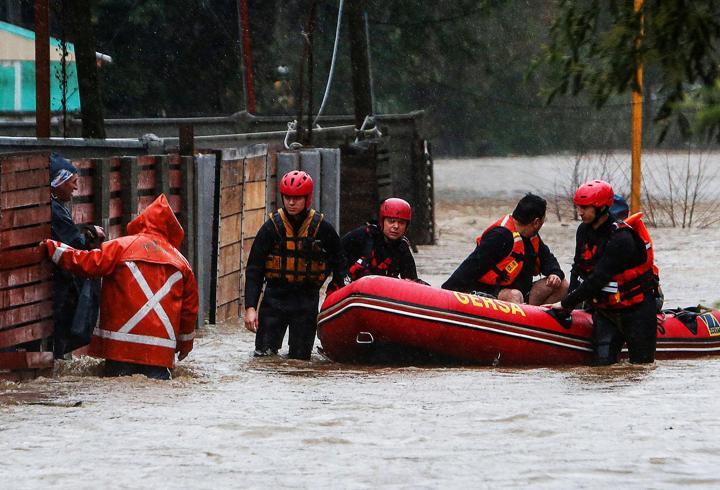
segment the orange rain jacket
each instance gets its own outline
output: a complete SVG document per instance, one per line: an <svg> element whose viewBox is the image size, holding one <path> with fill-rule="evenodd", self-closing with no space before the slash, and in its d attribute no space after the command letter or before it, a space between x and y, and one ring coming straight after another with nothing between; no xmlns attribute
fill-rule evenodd
<svg viewBox="0 0 720 490"><path fill-rule="evenodd" d="M162 194L126 227L129 235L102 243L101 248L88 251L76 250L58 241L46 240L48 254L57 265L77 275L87 277L103 277L99 326L95 328L90 347L90 355L117 361L172 368L176 351L184 356L192 350L198 307L198 295L196 281L190 266L178 249L184 237L184 232L163 194Z"/></svg>

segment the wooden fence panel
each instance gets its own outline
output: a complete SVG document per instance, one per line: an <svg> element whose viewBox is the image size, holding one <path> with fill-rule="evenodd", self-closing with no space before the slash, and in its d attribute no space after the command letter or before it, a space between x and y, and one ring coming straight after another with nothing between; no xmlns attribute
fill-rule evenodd
<svg viewBox="0 0 720 490"><path fill-rule="evenodd" d="M219 221L217 256L217 266L215 288L215 312L214 319L216 323L235 320L239 317L242 300L240 288L242 269L242 246L241 242L242 220L242 209L244 170L245 159L242 153L236 149L224 149L222 153L219 172L219 182L215 183L219 193L219 203L218 207Z"/></svg>
<svg viewBox="0 0 720 490"><path fill-rule="evenodd" d="M240 148L223 150L220 166L218 170L219 181L216 185L219 196L218 216L219 222L215 295L215 322L237 320L243 313L244 275L245 265L253 239L266 218L268 206L268 196L274 197L268 190L268 177L275 167L269 165L268 145L263 144Z"/></svg>
<svg viewBox="0 0 720 490"><path fill-rule="evenodd" d="M8 370L23 369L40 369L52 367L53 357L51 352L28 352L27 349L42 350L45 346L44 340L52 334L52 285L49 266L43 264L38 244L42 240L50 237L50 218L49 153L10 154L0 155L0 272L0 348L8 352L0 352L0 375L6 376Z"/></svg>

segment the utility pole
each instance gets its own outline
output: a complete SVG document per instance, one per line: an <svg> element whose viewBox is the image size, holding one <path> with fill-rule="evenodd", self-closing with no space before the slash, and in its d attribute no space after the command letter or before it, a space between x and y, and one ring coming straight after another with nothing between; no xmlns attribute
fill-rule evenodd
<svg viewBox="0 0 720 490"><path fill-rule="evenodd" d="M36 138L50 138L50 80L49 75L50 71L49 50L49 5L48 0L35 0L34 8L35 40L35 66L36 88Z"/></svg>
<svg viewBox="0 0 720 490"><path fill-rule="evenodd" d="M256 111L256 104L254 90L254 77L252 57L252 48L248 4L247 0L238 0L239 25L240 29L241 47L244 89L246 111L254 115Z"/></svg>
<svg viewBox="0 0 720 490"><path fill-rule="evenodd" d="M347 6L348 26L350 41L350 52L355 122L357 128L361 127L365 117L372 114L372 104L370 74L370 69L368 57L368 41L366 35L365 23L363 15L366 0L348 0Z"/></svg>
<svg viewBox="0 0 720 490"><path fill-rule="evenodd" d="M635 60L635 81L636 85L633 88L631 101L632 113L632 125L631 158L632 162L631 181L631 198L630 209L631 213L639 212L641 207L641 201L640 196L642 171L641 170L642 132L643 85L643 69L642 60L639 53L642 42L643 32L643 18L640 12L643 6L643 0L634 0L634 7L636 14L640 14L640 25L638 34L635 40L636 55Z"/></svg>
<svg viewBox="0 0 720 490"><path fill-rule="evenodd" d="M71 30L75 44L76 64L81 105L82 131L83 138L95 138L104 139L106 135L104 126L103 105L99 85L96 60L96 44L91 17L91 10L92 0L74 0L67 3L68 9L67 15L71 23Z"/></svg>

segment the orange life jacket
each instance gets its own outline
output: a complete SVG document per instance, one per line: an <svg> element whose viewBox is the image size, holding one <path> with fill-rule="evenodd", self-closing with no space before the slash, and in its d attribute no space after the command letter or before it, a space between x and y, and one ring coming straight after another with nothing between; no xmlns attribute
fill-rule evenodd
<svg viewBox="0 0 720 490"><path fill-rule="evenodd" d="M296 234L283 209L279 210L269 215L279 237L278 241L274 246L266 260L265 267L265 278L269 281L279 281L284 283L301 284L311 284L321 288L327 278L329 269L327 254L316 236L324 215L311 208Z"/></svg>
<svg viewBox="0 0 720 490"><path fill-rule="evenodd" d="M510 253L496 264L486 273L478 279L478 282L489 285L506 286L511 284L516 280L523 268L526 258L524 241L517 229L515 221L510 214L490 225L482 235L476 238L476 244L479 245L488 232L497 227L504 227L512 233L513 239L513 247ZM539 248L540 244L540 237L536 234L530 240L535 253L535 261L533 275L540 274Z"/></svg>
<svg viewBox="0 0 720 490"><path fill-rule="evenodd" d="M625 222L635 230L646 245L647 257L647 261L652 264L652 272L659 284L659 269L654 260L654 248L652 240L646 227L642 220L643 214L642 212L637 212L627 218Z"/></svg>
<svg viewBox="0 0 720 490"><path fill-rule="evenodd" d="M627 269L612 277L609 283L602 288L602 294L592 300L593 304L602 308L624 308L642 302L646 292L653 291L658 287L658 281L657 268L654 263L654 253L650 236L648 231L641 219L642 213L636 213L625 221L618 221L613 224L613 234L624 229L629 229L636 240L640 240L644 245L646 252L646 258L644 262L634 267ZM581 260L577 267L580 282L589 275L598 259L598 251L596 246L590 249L586 246L581 255Z"/></svg>

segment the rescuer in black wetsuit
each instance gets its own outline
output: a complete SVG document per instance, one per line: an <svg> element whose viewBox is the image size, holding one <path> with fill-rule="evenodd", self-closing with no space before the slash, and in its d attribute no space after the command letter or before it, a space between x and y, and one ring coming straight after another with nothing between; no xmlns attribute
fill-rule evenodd
<svg viewBox="0 0 720 490"><path fill-rule="evenodd" d="M337 288L348 282L346 264L339 237L332 225L323 219L323 215L311 208L313 189L313 181L307 173L293 170L281 178L280 191L284 207L272 214L259 230L252 246L246 268L244 323L247 329L256 333L255 356L259 357L277 354L282 345L285 331L289 326L289 358L310 359L317 327L319 291L330 273ZM258 304L264 283L266 284L262 302L258 309Z"/></svg>
<svg viewBox="0 0 720 490"><path fill-rule="evenodd" d="M539 236L539 231L544 223L546 211L546 201L537 195L527 194L518 203L513 213L502 218L487 228L483 234L476 239L476 248L460 265L442 286L443 289L472 293L479 293L514 303L528 303L536 305L557 300L567 293L568 284L557 260ZM535 275L542 275L546 277L533 281Z"/></svg>
<svg viewBox="0 0 720 490"><path fill-rule="evenodd" d="M397 198L389 198L380 205L378 224L369 223L365 226L359 227L345 234L342 239L342 244L349 266L349 273L352 280L356 280L367 275L379 275L418 281L415 262L410 248L410 244L405 234L412 217L412 209L407 201Z"/></svg>
<svg viewBox="0 0 720 490"><path fill-rule="evenodd" d="M648 237L644 239L635 230L608 211L613 202L614 191L608 182L596 180L585 183L579 187L573 199L582 222L577 231L575 256L571 276L570 293L561 301L549 306L555 309L568 311L585 301L593 308L593 340L595 355L595 364L604 365L615 363L624 343L627 342L630 360L634 363L650 363L654 361L656 342L656 316L655 293L658 286L653 270Z"/></svg>

